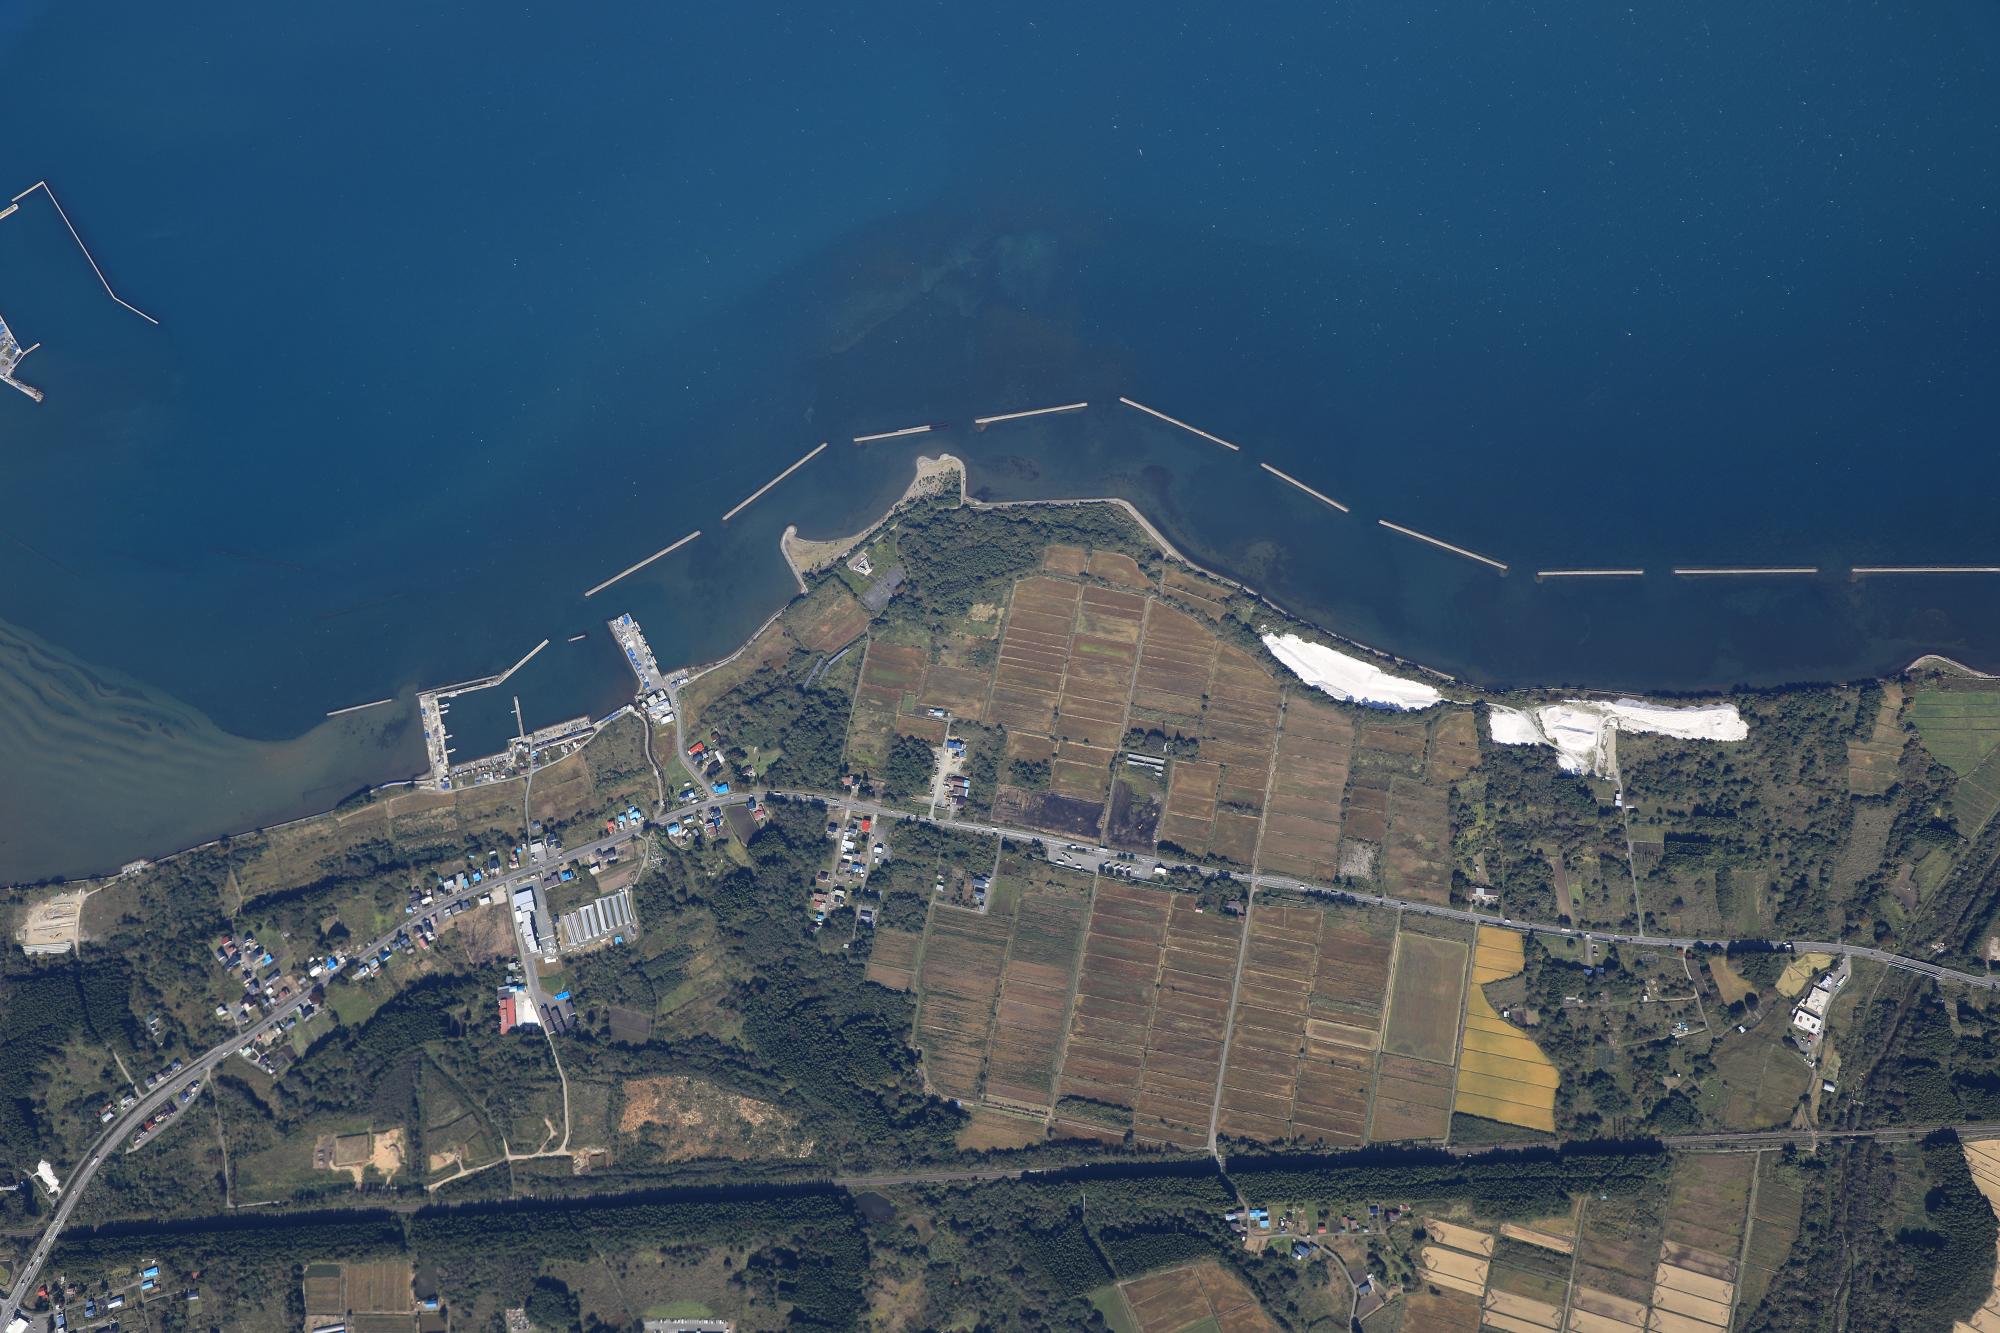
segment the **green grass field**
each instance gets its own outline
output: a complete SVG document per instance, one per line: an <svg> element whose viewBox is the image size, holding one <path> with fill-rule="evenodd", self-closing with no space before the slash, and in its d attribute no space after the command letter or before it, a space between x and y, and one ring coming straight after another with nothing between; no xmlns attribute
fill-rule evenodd
<svg viewBox="0 0 2000 1333"><path fill-rule="evenodd" d="M1974 771L2000 744L2000 689L1926 687L1917 691L1911 705L1910 716L1926 749L1961 778Z"/></svg>

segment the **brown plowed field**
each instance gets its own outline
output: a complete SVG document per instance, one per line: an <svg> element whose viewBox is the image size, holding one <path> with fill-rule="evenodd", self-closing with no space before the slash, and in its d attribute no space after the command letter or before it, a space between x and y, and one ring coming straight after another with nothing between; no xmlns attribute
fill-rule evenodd
<svg viewBox="0 0 2000 1333"><path fill-rule="evenodd" d="M920 700L925 708L936 707L946 709L955 717L976 721L983 720L986 700L992 684L992 672L939 664L931 666L926 674Z"/></svg>
<svg viewBox="0 0 2000 1333"><path fill-rule="evenodd" d="M1088 553L1081 547L1062 544L1052 544L1044 550L1043 568L1051 573L1073 576L1084 574L1088 563Z"/></svg>
<svg viewBox="0 0 2000 1333"><path fill-rule="evenodd" d="M1093 551L1089 559L1088 571L1092 576L1123 587L1144 590L1152 587L1151 583L1134 558L1121 552Z"/></svg>
<svg viewBox="0 0 2000 1333"><path fill-rule="evenodd" d="M940 906L931 911L920 974L921 996L916 1026L916 1043L924 1053L925 1071L931 1088L943 1096L973 1101L979 1095L983 1058L993 1022L994 1003L1006 950L1009 920Z"/></svg>
<svg viewBox="0 0 2000 1333"><path fill-rule="evenodd" d="M1166 568L1164 576L1165 587L1177 597L1212 619L1221 620L1230 590L1201 575L1170 563Z"/></svg>
<svg viewBox="0 0 2000 1333"><path fill-rule="evenodd" d="M895 990L908 991L913 983L920 933L882 928L874 933L869 960L865 972L865 979Z"/></svg>
<svg viewBox="0 0 2000 1333"><path fill-rule="evenodd" d="M1314 988L1311 1008L1314 1016L1342 1024L1379 1031L1395 934L1395 918L1388 913L1337 907L1325 911L1320 948L1320 965Z"/></svg>
<svg viewBox="0 0 2000 1333"><path fill-rule="evenodd" d="M1120 743L1146 609L1147 599L1133 594L1092 587L1081 590L1078 630L1074 638L1058 710L1057 737L1111 747Z"/></svg>
<svg viewBox="0 0 2000 1333"><path fill-rule="evenodd" d="M1212 672L1219 641L1212 631L1178 610L1156 603L1147 619L1131 701L1134 711L1166 729L1193 736L1199 727L1203 695Z"/></svg>
<svg viewBox="0 0 2000 1333"><path fill-rule="evenodd" d="M1203 759L1224 765L1217 801L1256 814L1262 810L1280 714L1281 690L1261 663L1233 645L1224 644L1219 648L1208 692L1208 704L1203 718L1201 744Z"/></svg>
<svg viewBox="0 0 2000 1333"><path fill-rule="evenodd" d="M1238 990L1218 1131L1232 1136L1278 1142L1288 1137L1311 988L1316 969L1321 913L1313 907L1275 906L1254 909Z"/></svg>
<svg viewBox="0 0 2000 1333"><path fill-rule="evenodd" d="M1448 1129L1452 1096L1452 1067L1385 1053L1380 1058L1368 1137L1378 1141L1417 1138L1442 1138Z"/></svg>
<svg viewBox="0 0 2000 1333"><path fill-rule="evenodd" d="M1206 761L1182 760L1173 762L1170 772L1166 812L1160 821L1158 836L1161 841L1171 842L1195 855L1205 854L1212 833L1216 804L1216 791L1221 771L1218 765Z"/></svg>
<svg viewBox="0 0 2000 1333"><path fill-rule="evenodd" d="M1286 705L1283 733L1279 736L1274 786L1269 796L1259 860L1260 870L1323 881L1332 879L1337 866L1337 849L1341 833L1341 799L1347 783L1354 730L1350 716L1296 693Z"/></svg>
<svg viewBox="0 0 2000 1333"><path fill-rule="evenodd" d="M1449 903L1451 848L1447 790L1399 778L1393 780L1389 804L1389 829L1384 848L1382 880L1385 891L1394 896L1441 905Z"/></svg>
<svg viewBox="0 0 2000 1333"><path fill-rule="evenodd" d="M1110 766L1118 751L1112 749L1066 741L1061 744L1051 765L1050 787L1056 794L1101 803L1109 794Z"/></svg>
<svg viewBox="0 0 2000 1333"><path fill-rule="evenodd" d="M1016 583L1002 636L988 720L1011 728L1047 733L1052 727L1066 661L1069 657L1080 588L1075 584L1040 576L1023 579Z"/></svg>
<svg viewBox="0 0 2000 1333"><path fill-rule="evenodd" d="M1163 951L1159 986L1134 1121L1134 1137L1184 1147L1205 1146L1220 1064L1229 997L1238 957L1240 923L1237 918L1202 913L1192 897L1174 896Z"/></svg>
<svg viewBox="0 0 2000 1333"><path fill-rule="evenodd" d="M1089 899L1076 892L1029 890L1020 900L1010 953L1003 974L997 1020L988 1057L987 1097L1027 1106L1047 1107L1052 1103L1054 1078L1069 1017L1070 992Z"/></svg>
<svg viewBox="0 0 2000 1333"><path fill-rule="evenodd" d="M1137 1096L1141 1060L1151 1019L1162 942L1165 936L1171 899L1161 892L1100 880L1093 899L1067 1045L1058 1082L1058 1093L1130 1107Z"/></svg>

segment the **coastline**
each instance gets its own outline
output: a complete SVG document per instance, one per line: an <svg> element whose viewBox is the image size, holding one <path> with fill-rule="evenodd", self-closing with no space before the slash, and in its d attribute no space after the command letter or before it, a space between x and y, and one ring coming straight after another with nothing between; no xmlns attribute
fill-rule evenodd
<svg viewBox="0 0 2000 1333"><path fill-rule="evenodd" d="M1203 566L1182 552L1132 501L1115 496L979 501L968 494L968 471L962 459L949 453L917 457L912 481L878 519L850 536L821 540L799 538L796 525L788 525L779 539L780 552L793 576L798 596L810 591L805 577L830 568L878 532L913 501L946 491L946 478L956 475L959 504L974 510L997 510L1037 506L1107 505L1119 509L1157 546L1164 557L1223 586L1253 598L1272 613L1273 623L1251 627L1255 634L1289 632L1366 655L1370 660L1473 691L1477 699L1444 699L1464 707L1493 696L1493 691L1467 685L1448 672L1395 655L1310 622L1278 605L1255 588ZM151 865L243 838L263 834L322 817L338 807L333 807L203 839L198 843L142 858ZM14 891L101 887L120 878L120 872L0 884L0 890ZM1922 670L1947 670L1978 679L2000 679L1937 653L1926 653L1893 675L1860 679L1892 680ZM733 661L791 605L789 601L773 610L735 650L721 659L680 668L693 678ZM1502 692L1505 697L1614 697L1616 692L1550 685ZM402 776L367 785L369 796L414 784L415 779ZM1280 668L1298 674L1279 660Z"/></svg>

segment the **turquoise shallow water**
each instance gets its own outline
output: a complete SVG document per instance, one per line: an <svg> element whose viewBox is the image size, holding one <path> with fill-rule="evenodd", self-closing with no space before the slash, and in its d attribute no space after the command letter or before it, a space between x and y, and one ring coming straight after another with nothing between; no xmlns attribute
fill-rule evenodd
<svg viewBox="0 0 2000 1333"><path fill-rule="evenodd" d="M32 112L0 155L13 190L49 178L119 292L163 321L156 329L113 304L39 196L0 224L0 313L38 350L21 371L49 400L0 399L0 619L13 628L0 672L0 878L76 872L304 810L422 762L403 709L322 725L327 710L499 669L553 638L516 686L531 725L615 705L630 686L601 622L630 609L668 661L724 653L788 594L776 535L851 531L900 491L917 446L841 444L725 528L720 513L819 440L1074 398L1137 397L1247 445L1235 456L1116 407L947 441L990 496L1125 494L1187 551L1350 637L1480 679L1679 690L1865 675L1931 650L2000 666L2000 579L1693 584L1663 574L1673 564L2000 563L1991 376L2000 173L1994 13L1981 5L1705 7L1663 15L1512 6L1259 11L1254 21L1190 7L975 14L883 6L711 14L643 5L531 10L361 3L320 10L15 7L0 46L13 104ZM1383 532L1385 516L1509 561L1505 579ZM1655 576L1619 585L1537 585L1524 570L1638 564ZM697 526L704 540L588 602L580 591ZM465 749L511 726L511 701L454 715ZM1343 519L1256 470L1261 458L1353 504Z"/></svg>

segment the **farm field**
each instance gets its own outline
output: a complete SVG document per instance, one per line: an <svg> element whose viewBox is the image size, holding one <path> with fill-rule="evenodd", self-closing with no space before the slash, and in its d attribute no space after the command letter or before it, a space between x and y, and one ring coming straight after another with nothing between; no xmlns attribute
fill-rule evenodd
<svg viewBox="0 0 2000 1333"><path fill-rule="evenodd" d="M1258 905L1253 909L1240 978L1217 1132L1235 1137L1274 1142L1290 1137L1311 990L1316 976L1322 913L1315 906Z"/></svg>
<svg viewBox="0 0 2000 1333"><path fill-rule="evenodd" d="M1051 735L1066 665L1070 657L1073 631L1082 589L1076 584L1048 577L1029 577L1015 584L1001 638L995 679L985 720L1016 730Z"/></svg>
<svg viewBox="0 0 2000 1333"><path fill-rule="evenodd" d="M1055 1076L1069 1019L1070 1002L1090 901L1090 877L1024 859L1029 882L1020 892L1009 954L1004 968L985 1093L988 1100L1044 1113L1052 1104ZM999 875L1007 880L1011 868L1004 860Z"/></svg>
<svg viewBox="0 0 2000 1333"><path fill-rule="evenodd" d="M1883 695L1869 737L1848 739L1848 785L1852 795L1873 797L1883 795L1897 779L1899 763L1907 738L1900 721L1905 694L1899 682L1889 682L1883 686Z"/></svg>
<svg viewBox="0 0 2000 1333"><path fill-rule="evenodd" d="M1554 1132L1554 1108L1558 1077L1555 1066L1522 1030L1505 1021L1486 997L1484 985L1519 974L1524 966L1522 938L1517 932L1481 926L1477 938L1454 1107L1457 1112L1546 1132Z"/></svg>
<svg viewBox="0 0 2000 1333"><path fill-rule="evenodd" d="M1238 953L1239 924L1232 918L1202 913L1192 898L1101 879L1095 891L1058 1095L1114 1111L1081 1116L1058 1104L1056 1118L1080 1129L1127 1128L1140 1140L1182 1147L1205 1147L1222 1050L1222 1031Z"/></svg>
<svg viewBox="0 0 2000 1333"><path fill-rule="evenodd" d="M880 928L874 932L871 952L865 973L865 979L894 990L907 991L914 985L919 948L922 936L917 932Z"/></svg>
<svg viewBox="0 0 2000 1333"><path fill-rule="evenodd" d="M927 660L923 648L889 643L877 637L866 645L849 728L847 752L852 765L865 771L879 771L886 761L888 749L898 731L899 715L903 712L906 699L913 700L921 686Z"/></svg>
<svg viewBox="0 0 2000 1333"><path fill-rule="evenodd" d="M2000 690L1992 682L1947 676L1916 688L1911 698L1907 714L1926 750L1961 777L1975 770L2000 744Z"/></svg>
<svg viewBox="0 0 2000 1333"><path fill-rule="evenodd" d="M923 1052L926 1082L937 1095L968 1101L977 1100L983 1083L984 1063L1007 946L1010 921L953 907L932 907L921 954L920 996L916 1022L916 1043Z"/></svg>
<svg viewBox="0 0 2000 1333"><path fill-rule="evenodd" d="M1278 742L1274 782L1268 807L1259 864L1265 871L1322 881L1332 878L1341 834L1341 798L1347 782L1355 728L1349 715L1304 696L1293 696L1286 706L1283 729Z"/></svg>
<svg viewBox="0 0 2000 1333"><path fill-rule="evenodd" d="M1152 1008L1170 902L1166 894L1107 880L1098 884L1090 913L1067 1045L1058 1084L1058 1095L1125 1110L1119 1119L1129 1127L1129 1110L1135 1103L1145 1042L1152 1019Z"/></svg>
<svg viewBox="0 0 2000 1333"><path fill-rule="evenodd" d="M1416 1059L1451 1065L1456 1052L1468 948L1463 942L1417 933L1406 926L1398 934L1384 1050Z"/></svg>
<svg viewBox="0 0 2000 1333"><path fill-rule="evenodd" d="M1767 1152L1758 1155L1755 1192L1749 1211L1749 1241L1739 1278L1739 1309L1754 1310L1761 1302L1796 1241L1799 1232L1804 1190L1797 1169L1784 1163L1779 1153Z"/></svg>
<svg viewBox="0 0 2000 1333"><path fill-rule="evenodd" d="M1140 1333L1197 1333L1275 1333L1279 1326L1264 1312L1243 1282L1212 1259L1119 1283L1116 1289Z"/></svg>
<svg viewBox="0 0 2000 1333"><path fill-rule="evenodd" d="M1333 1145L1357 1145L1365 1138L1394 929L1394 915L1349 907L1330 907L1267 891L1252 912L1218 1123L1220 1134L1267 1142L1296 1140Z"/></svg>
<svg viewBox="0 0 2000 1333"><path fill-rule="evenodd" d="M1160 958L1160 975L1135 1108L1133 1131L1137 1140L1182 1148L1206 1147L1221 1061L1224 1030L1231 988L1238 961L1241 927L1239 919L1201 911L1195 899L1174 895Z"/></svg>

